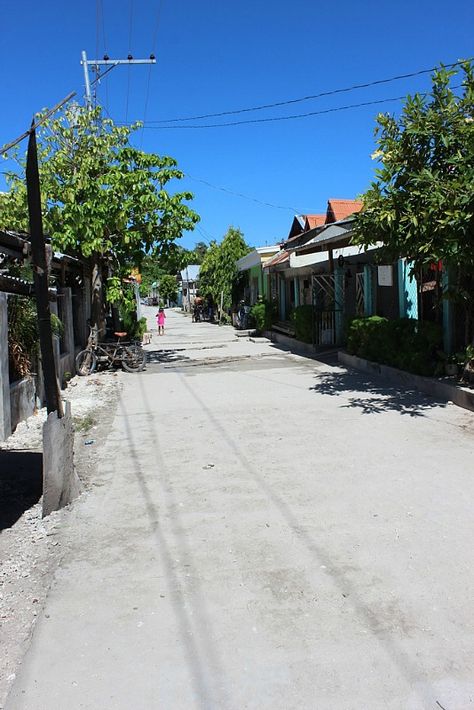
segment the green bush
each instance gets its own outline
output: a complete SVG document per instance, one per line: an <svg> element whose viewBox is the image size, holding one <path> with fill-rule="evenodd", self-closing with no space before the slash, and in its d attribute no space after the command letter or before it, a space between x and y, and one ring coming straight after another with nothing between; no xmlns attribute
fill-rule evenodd
<svg viewBox="0 0 474 710"><path fill-rule="evenodd" d="M311 343L313 340L313 307L310 305L301 305L294 308L290 317L295 329L295 337L299 340L306 343Z"/></svg>
<svg viewBox="0 0 474 710"><path fill-rule="evenodd" d="M135 313L129 313L125 312L122 317L122 321L124 329L127 333L130 340L140 340L145 332L147 331L147 322L145 317L143 317L137 321Z"/></svg>
<svg viewBox="0 0 474 710"><path fill-rule="evenodd" d="M254 322L256 330L261 333L266 330L270 330L274 319L275 313L274 305L268 301L260 301L253 305L250 311L250 315Z"/></svg>
<svg viewBox="0 0 474 710"><path fill-rule="evenodd" d="M436 324L409 319L388 320L377 316L366 318L360 318L352 321L348 329L347 348L349 353L374 361L409 371L415 374L426 375L433 375L439 369L439 365L442 346L442 328Z"/></svg>

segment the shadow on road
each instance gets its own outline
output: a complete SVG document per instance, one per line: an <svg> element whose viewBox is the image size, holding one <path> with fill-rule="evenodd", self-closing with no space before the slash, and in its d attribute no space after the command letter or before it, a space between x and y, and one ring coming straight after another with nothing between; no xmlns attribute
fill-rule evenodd
<svg viewBox="0 0 474 710"><path fill-rule="evenodd" d="M325 547L306 530L301 525L297 515L276 487L271 486L235 438L235 432L229 432L212 410L198 395L183 377L182 381L192 399L197 403L203 415L207 417L214 430L219 432L223 446L227 444L228 450L242 463L242 470L246 470L269 500L279 511L284 521L314 558L315 564L324 568L326 573L332 578L335 586L344 597L349 597L355 612L362 620L365 627L373 636L398 670L406 679L411 688L415 688L424 707L432 707L433 689L427 686L423 689L416 687L420 672L417 658L412 656L397 639L387 634L381 634L380 630L384 628L384 619L378 617L364 595L351 581L344 568L337 560L333 560ZM362 388L362 379L351 373L339 373L346 378L345 390L357 388L356 381ZM340 380L338 391L335 381L332 385L327 384L328 394L342 393L344 380ZM418 395L418 408L426 406L422 396ZM386 391L388 387L375 388L381 391ZM374 382L368 382L369 386L374 388ZM351 387L347 384L351 380Z"/></svg>
<svg viewBox="0 0 474 710"><path fill-rule="evenodd" d="M414 417L423 416L425 411L438 406L447 406L445 401L429 397L414 389L403 389L399 386L395 386L384 380L378 381L361 373L346 370L344 371L318 372L315 377L316 383L308 389L324 395L337 396L343 395L347 403L341 404L341 408L356 408L361 410L363 414L378 414L390 411L394 411Z"/></svg>
<svg viewBox="0 0 474 710"><path fill-rule="evenodd" d="M179 362L189 360L190 358L181 354L185 352L186 348L176 348L178 349L148 350L147 353L147 364L157 364Z"/></svg>
<svg viewBox="0 0 474 710"><path fill-rule="evenodd" d="M200 585L198 571L195 569L186 536L176 512L180 508L175 497L172 482L172 472L167 469L165 453L166 449L160 440L159 427L155 424L150 426L149 431L157 469L145 470L140 456L141 448L135 441L131 424L125 408L121 403L129 449L134 465L134 472L143 500L150 528L155 537L157 548L159 550L168 583L173 592L170 596L184 651L183 661L188 665L196 699L196 707L204 710L223 707L221 693L224 687L224 670L213 641L218 632L212 633L211 618L206 608L205 594ZM147 391L141 377L138 382L150 423L154 422ZM157 471L159 476L161 495L160 506L155 501L150 488ZM163 529L161 519L167 512L170 518L171 528L168 538ZM184 568L177 564L173 550L175 546L179 551L179 558L188 561ZM190 588L190 582L193 586L192 591L194 599L191 610L185 594ZM212 681L214 677L220 678L220 684L216 688ZM164 351L157 351L158 356Z"/></svg>
<svg viewBox="0 0 474 710"><path fill-rule="evenodd" d="M0 450L0 531L13 525L25 511L38 502L42 494L42 453L22 450Z"/></svg>

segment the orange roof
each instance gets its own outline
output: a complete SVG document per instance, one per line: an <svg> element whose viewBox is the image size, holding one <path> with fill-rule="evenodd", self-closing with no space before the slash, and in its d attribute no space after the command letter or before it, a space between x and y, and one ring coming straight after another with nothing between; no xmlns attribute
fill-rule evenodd
<svg viewBox="0 0 474 710"><path fill-rule="evenodd" d="M326 223L330 223L344 219L355 213L360 212L363 206L363 201L342 199L328 199L328 207L326 217Z"/></svg>
<svg viewBox="0 0 474 710"><path fill-rule="evenodd" d="M314 214L312 215L305 215L305 226L304 231L308 231L311 229L324 225L326 218L326 214Z"/></svg>

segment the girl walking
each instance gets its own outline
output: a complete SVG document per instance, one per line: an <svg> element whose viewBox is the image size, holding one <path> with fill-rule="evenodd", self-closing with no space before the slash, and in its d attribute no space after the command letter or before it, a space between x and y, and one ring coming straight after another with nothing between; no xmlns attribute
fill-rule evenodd
<svg viewBox="0 0 474 710"><path fill-rule="evenodd" d="M158 335L164 335L164 330L166 315L163 308L161 306L156 316L158 328Z"/></svg>

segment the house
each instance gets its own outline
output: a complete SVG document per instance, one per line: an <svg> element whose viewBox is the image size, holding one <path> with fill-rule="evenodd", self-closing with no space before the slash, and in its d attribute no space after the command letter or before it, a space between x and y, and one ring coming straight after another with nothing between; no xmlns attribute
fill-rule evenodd
<svg viewBox="0 0 474 710"><path fill-rule="evenodd" d="M295 252L329 225L342 220L359 211L362 207L362 203L358 200L338 199L332 198L328 200L326 213L322 214L300 215L294 218L287 238L281 245L281 250L273 258L266 262L263 268L270 275L270 291L273 299L277 300L278 306L279 320L285 324L292 310L301 305L311 305L313 297L312 284L313 266L320 261L320 257L311 257L304 259L294 260ZM284 331L288 333L288 325L281 325Z"/></svg>
<svg viewBox="0 0 474 710"><path fill-rule="evenodd" d="M178 288L178 304L184 310L190 313L198 290L200 266L195 264L189 264L180 273L179 279L181 284Z"/></svg>
<svg viewBox="0 0 474 710"><path fill-rule="evenodd" d="M270 286L268 273L263 271L263 267L280 249L279 245L260 247L254 249L235 263L238 271L245 275L244 288L243 287L242 297L246 304L251 306L255 304L260 296L265 299L270 299Z"/></svg>
<svg viewBox="0 0 474 710"><path fill-rule="evenodd" d="M12 366L13 359L9 358L8 333L8 324L9 298L16 296L34 296L34 283L9 275L7 267L11 263L21 264L29 260L31 249L28 235L0 229L0 274L0 440L8 438L18 423L32 414L38 401L41 405L44 399L43 377L37 362L35 368L38 374L22 376ZM91 314L91 274L87 263L72 256L53 251L51 255L51 273L55 284L54 288L50 288L50 311L61 320L61 330L53 342L57 376L61 384L68 377L67 373L75 374L75 356L84 347L88 336L87 322Z"/></svg>

